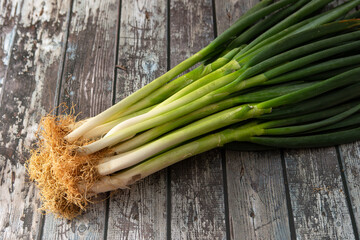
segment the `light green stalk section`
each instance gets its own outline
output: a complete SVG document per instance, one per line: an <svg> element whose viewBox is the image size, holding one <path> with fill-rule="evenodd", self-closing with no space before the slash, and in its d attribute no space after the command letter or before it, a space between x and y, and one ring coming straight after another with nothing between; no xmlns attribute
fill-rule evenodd
<svg viewBox="0 0 360 240"><path fill-rule="evenodd" d="M183 142L229 125L238 122L261 115L265 113L269 113L272 109L260 109L252 105L244 105L242 106L238 106L212 115L197 121L173 132L155 141L126 153L103 159L97 167L99 174L103 175L107 175L120 170L134 165L163 151Z"/></svg>
<svg viewBox="0 0 360 240"><path fill-rule="evenodd" d="M241 75L242 70L241 69L237 71L224 76L213 81L199 88L183 97L176 100L160 108L155 108L151 111L145 114L133 118L123 122L119 124L111 130L108 133L105 137L116 134L123 129L131 126L138 123L145 121L162 114L173 110L177 108L180 108L191 102L195 99L200 99L205 95L233 81ZM184 114L191 112L197 109L193 107L190 109L183 109L186 113L178 109L178 111ZM202 107L203 105L197 106Z"/></svg>
<svg viewBox="0 0 360 240"><path fill-rule="evenodd" d="M100 125L92 129L84 134L83 137L87 139L93 139L104 136L104 135L114 127L120 123L131 118L144 114L148 112L154 108L156 106L152 106L136 112L114 120Z"/></svg>
<svg viewBox="0 0 360 240"><path fill-rule="evenodd" d="M237 140L238 141L247 139L251 136L261 135L263 130L256 127L257 126L251 127L251 126L247 128L227 129L217 133L209 135L172 149L132 167L110 176L106 176L93 186L92 190L96 193L111 191L120 188L125 188L139 180L178 162L190 157L215 148L220 147L227 143Z"/></svg>
<svg viewBox="0 0 360 240"><path fill-rule="evenodd" d="M238 34L259 20L275 11L287 5L296 1L297 0L280 0L280 1L263 8L239 20L219 36L207 46L198 52L176 66L175 67L134 93L108 109L94 117L73 131L64 138L68 141L72 142L84 135L89 130L105 122L119 112L124 110L148 95L168 82L178 75L202 60L229 41L230 38Z"/></svg>
<svg viewBox="0 0 360 240"><path fill-rule="evenodd" d="M189 58L170 70L165 74L161 76L142 88L135 92L131 95L91 119L73 131L64 138L68 141L72 142L84 135L88 131L93 128L105 122L119 112L127 108L149 94L163 85L172 79L179 74L192 66L201 60L206 56L208 51L204 51L206 48L199 52Z"/></svg>
<svg viewBox="0 0 360 240"><path fill-rule="evenodd" d="M256 73L260 72L263 67L267 68L271 67L272 62L281 63L299 55L304 51L307 53L312 49L318 50L321 45L320 43L324 43L324 46L330 46L335 43L332 38L328 40L322 40L287 52L287 55L282 54L275 56L271 61L267 60L256 65L250 68L240 75L235 79L225 78L234 74L230 74L210 83L190 93L183 97L160 108L156 108L146 114L133 118L121 123L108 132L105 138L111 137L111 135L120 136L127 128L143 121L152 119L154 123L156 116L172 111L178 111L179 113L186 114L197 109L205 106L214 102L219 101L227 97L231 93L262 84L267 80L303 66L330 56L354 49L360 46L360 42L351 42L347 44L322 51L293 61L270 70L263 74L258 75L249 79L245 79ZM351 34L352 37L357 35L355 34ZM175 118L169 119L168 122ZM330 27L326 26L326 30ZM123 140L119 138L118 141ZM316 33L321 35L322 33Z"/></svg>
<svg viewBox="0 0 360 240"><path fill-rule="evenodd" d="M185 105L177 109L172 110L162 114L143 120L139 121L135 124L131 124L127 127L121 128L117 131L112 134L109 134L112 130L104 137L94 142L80 148L79 151L85 154L90 154L100 150L106 147L113 146L128 138L133 136L138 133L160 125L172 120L179 118L193 111L211 103L216 100L210 98L206 98L204 102L204 97L195 102L198 104ZM140 116L141 118L147 114L144 114L134 118L131 118L138 120ZM119 124L115 127L117 127L121 125L125 122ZM220 98L223 96L217 96Z"/></svg>
<svg viewBox="0 0 360 240"><path fill-rule="evenodd" d="M242 103L251 103L268 100L272 98L280 96L300 89L305 87L310 86L315 83L299 83L295 84L293 83L291 84L284 84L277 86L272 87L268 87L264 89L234 97L206 106L187 115L183 116L180 115L180 118L175 118L147 131L136 136L112 148L113 151L117 153L121 153L132 150L146 143L151 141L160 136L172 130L194 121L210 115L216 112L238 105Z"/></svg>
<svg viewBox="0 0 360 240"><path fill-rule="evenodd" d="M152 105L157 104L168 98L170 96L182 89L198 80L207 81L213 77L215 79L225 75L232 71L236 70L238 68L238 64L232 63L228 64L231 60L240 50L240 48L233 48L229 53L224 56L217 59L213 62L207 65L206 66L202 64L198 67L186 74L174 80L163 86L145 98L136 103L123 112L120 112L120 116L126 116L126 115Z"/></svg>
<svg viewBox="0 0 360 240"><path fill-rule="evenodd" d="M161 108L166 105L173 102L178 99L188 94L193 92L198 89L230 73L240 69L240 66L237 61L233 60L232 60L224 66L217 70L209 74L195 82L189 85L170 97L161 103L156 107L156 109Z"/></svg>
<svg viewBox="0 0 360 240"><path fill-rule="evenodd" d="M195 111L185 116L181 117L177 119L171 120L161 125L151 129L139 135L135 136L135 137L112 148L112 150L118 154L132 150L156 138L161 135L170 131L178 127L210 115L219 111L235 106L241 102L241 97L233 97L235 98L228 99L205 107Z"/></svg>

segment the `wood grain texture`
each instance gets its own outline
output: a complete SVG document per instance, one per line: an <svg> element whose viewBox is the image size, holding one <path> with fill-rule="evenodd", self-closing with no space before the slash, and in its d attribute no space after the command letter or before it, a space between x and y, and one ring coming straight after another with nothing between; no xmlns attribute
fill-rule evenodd
<svg viewBox="0 0 360 240"><path fill-rule="evenodd" d="M257 3L260 1L258 0L243 0L239 1L233 0L214 0L215 4L216 17L217 25L217 29L218 35L225 31L232 24L249 9Z"/></svg>
<svg viewBox="0 0 360 240"><path fill-rule="evenodd" d="M249 152L239 153L231 151L226 151L226 168L227 176L230 235L230 239L240 239L247 235L247 239L290 239L290 232L288 214L283 176L282 171L281 157L279 152ZM253 0L240 1L234 0L231 1L215 0L217 23L217 27L219 35L225 30L244 13L259 1Z"/></svg>
<svg viewBox="0 0 360 240"><path fill-rule="evenodd" d="M80 118L94 116L112 105L112 89L114 78L115 61L117 30L118 4L118 0L100 1L87 0L89 1L74 1L73 5L66 52L65 65L61 90L61 102L66 102L68 106L75 102L77 112L82 112ZM87 213L70 222L64 219L56 219L51 215L46 216L44 228L43 239L102 239L105 232L106 200L92 206Z"/></svg>
<svg viewBox="0 0 360 240"><path fill-rule="evenodd" d="M166 0L153 1L149 0L138 0L134 1L122 1L119 50L118 65L123 66L126 70L119 69L117 75L116 98L117 101L129 95L162 74L166 72L167 66L166 55L167 57L166 28ZM130 190L120 190L111 195L109 208L108 239L165 239L166 235L166 169L149 177L131 186Z"/></svg>
<svg viewBox="0 0 360 240"><path fill-rule="evenodd" d="M37 238L41 228L41 213L37 210L40 205L37 191L34 184L27 179L24 164L28 156L28 150L35 138L35 133L40 116L46 113L53 108L58 71L62 68L60 62L67 21L67 15L70 5L70 1L31 1L26 0L22 1L13 1L8 5L4 7L11 8L10 20L15 20L16 31L14 32L12 48L5 51L11 51L7 64L8 64L4 81L4 90L1 101L2 105L0 109L0 193L0 239L33 239Z"/></svg>
<svg viewBox="0 0 360 240"><path fill-rule="evenodd" d="M225 212L223 186L223 178L221 164L221 158L220 151L214 150L188 159L171 167L171 239L225 239L226 235Z"/></svg>
<svg viewBox="0 0 360 240"><path fill-rule="evenodd" d="M171 235L172 239L224 239L226 236L225 213L223 185L223 173L221 165L221 156L220 151L214 150L189 159L170 167L171 175ZM178 0L171 0L170 5L170 56L171 68L177 64L206 46L214 37L214 31L212 11L212 1L208 0L202 1Z"/></svg>
<svg viewBox="0 0 360 240"><path fill-rule="evenodd" d="M227 151L226 157L227 169L230 233L231 239L241 239L244 235L248 239L290 239L290 232L284 184L282 171L281 161L279 161L279 152L237 152Z"/></svg>
<svg viewBox="0 0 360 240"><path fill-rule="evenodd" d="M337 156L335 148L324 148L320 149L315 149L293 150L285 151L284 155L287 169L287 177L290 190L290 195L294 218L296 234L298 239L354 239L354 235L351 221L343 187Z"/></svg>
<svg viewBox="0 0 360 240"><path fill-rule="evenodd" d="M360 224L360 141L355 143L349 144L339 146L339 151L344 169L344 172L352 206L351 207L354 214L357 227L359 230Z"/></svg>
<svg viewBox="0 0 360 240"><path fill-rule="evenodd" d="M64 102L69 106L75 103L75 108L77 113L81 112L79 119L94 116L111 106L114 77L118 12L119 2L115 0L104 1L96 0L97 1L88 0L86 1L74 1L72 12L70 29L67 43L66 58L64 73L62 81L60 102Z"/></svg>
<svg viewBox="0 0 360 240"><path fill-rule="evenodd" d="M12 46L13 46L16 29L16 21L19 19L16 13L16 9L20 6L20 1L0 0L0 25L1 29L0 34L0 107L1 105L2 93L2 89L3 85L11 54Z"/></svg>

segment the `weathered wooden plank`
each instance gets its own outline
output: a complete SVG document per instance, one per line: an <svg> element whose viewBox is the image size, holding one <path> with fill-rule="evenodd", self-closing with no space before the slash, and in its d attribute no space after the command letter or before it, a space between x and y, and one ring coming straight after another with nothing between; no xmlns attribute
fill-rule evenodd
<svg viewBox="0 0 360 240"><path fill-rule="evenodd" d="M131 188L127 190L120 190L113 193L110 198L108 232L108 239L166 239L166 218L167 214L166 209L166 171L161 171L161 172L153 175L131 186Z"/></svg>
<svg viewBox="0 0 360 240"><path fill-rule="evenodd" d="M290 233L284 183L283 178L281 162L277 151L271 152L237 152L227 151L226 157L227 169L229 211L230 233L231 239L242 239L245 235L247 239L290 239Z"/></svg>
<svg viewBox="0 0 360 240"><path fill-rule="evenodd" d="M11 52L12 46L13 46L16 29L16 21L18 16L16 14L16 9L20 7L19 1L0 0L0 25L1 29L0 34L0 105L1 107L2 92L2 88L7 68L9 63Z"/></svg>
<svg viewBox="0 0 360 240"><path fill-rule="evenodd" d="M16 20L16 32L9 34L16 34L10 38L14 38L7 70L4 81L3 92L0 111L1 118L0 127L0 233L1 239L35 239L41 231L41 214L37 209L40 205L37 192L34 184L30 183L26 177L24 163L28 156L28 149L35 138L34 134L36 130L39 117L53 108L58 73L61 68L62 43L65 35L67 24L67 13L70 7L70 1L31 1L26 0L22 1L13 1L8 7Z"/></svg>
<svg viewBox="0 0 360 240"><path fill-rule="evenodd" d="M172 239L225 239L226 235L225 214L224 198L223 189L221 161L221 156L220 151L214 150L188 159L171 167L171 235Z"/></svg>
<svg viewBox="0 0 360 240"><path fill-rule="evenodd" d="M354 239L354 235L350 216L345 196L335 148L324 148L322 149L315 149L293 150L285 151L284 155L287 169L287 176L290 192L291 203L293 211L296 234L298 239Z"/></svg>
<svg viewBox="0 0 360 240"><path fill-rule="evenodd" d="M354 215L356 223L358 230L360 226L360 141L355 143L349 144L339 146L339 150L341 158L347 185L350 197L351 205Z"/></svg>
<svg viewBox="0 0 360 240"><path fill-rule="evenodd" d="M223 32L241 16L249 9L257 3L260 1L258 0L243 0L239 1L233 0L215 0L215 8L216 14L217 30L218 34L222 33Z"/></svg>
<svg viewBox="0 0 360 240"><path fill-rule="evenodd" d="M290 239L290 232L284 182L282 171L281 157L279 152L250 152L238 153L231 151L226 151L226 168L227 176L230 236L231 239L240 239L246 237L246 239ZM231 1L215 0L217 23L217 27L219 34L228 28L233 22L250 8L258 2L257 0L238 1L234 0Z"/></svg>
<svg viewBox="0 0 360 240"><path fill-rule="evenodd" d="M117 90L116 99L118 101L151 81L158 76L166 72L167 64L166 58L167 54L166 31L166 0L153 1L149 0L137 0L135 1L122 1L118 65L123 66L126 70L119 69L117 77ZM108 239L165 239L166 235L166 169L149 177L132 186L129 190L121 190L113 194L110 199L109 211L108 234Z"/></svg>
<svg viewBox="0 0 360 240"><path fill-rule="evenodd" d="M171 173L171 237L174 239L222 239L226 237L225 210L223 194L223 173L221 165L221 156L220 151L215 150L189 159L170 167ZM170 3L170 61L172 67L206 46L214 37L212 1L208 0L200 1L178 0L172 0Z"/></svg>
<svg viewBox="0 0 360 240"><path fill-rule="evenodd" d="M61 102L66 102L68 106L75 102L77 112L82 112L80 118L93 116L111 106L112 102L112 89L114 78L115 61L117 30L118 4L118 0L100 1L86 0L88 1L74 1L73 5L66 52L65 65L61 89ZM104 235L106 216L106 200L92 206L86 214L70 222L64 219L56 219L51 215L46 216L43 234L43 239L102 239Z"/></svg>
<svg viewBox="0 0 360 240"><path fill-rule="evenodd" d="M104 2L99 0L93 1L90 0L86 1L74 1L71 19L71 24L67 44L65 68L61 88L61 98L60 102L64 102L69 106L75 104L76 112L81 112L79 119L94 116L111 106L112 102L112 89L114 80L115 56L116 41L117 33L118 1L114 0Z"/></svg>

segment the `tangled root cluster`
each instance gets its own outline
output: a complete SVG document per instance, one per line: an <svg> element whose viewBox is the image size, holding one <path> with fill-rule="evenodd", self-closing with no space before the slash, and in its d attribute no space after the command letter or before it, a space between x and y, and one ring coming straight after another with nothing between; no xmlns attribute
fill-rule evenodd
<svg viewBox="0 0 360 240"><path fill-rule="evenodd" d="M55 116L49 115L42 118L39 127L37 134L38 141L35 147L31 152L31 156L27 164L27 167L30 179L35 181L40 190L41 199L43 203L42 210L54 213L56 216L71 219L83 212L91 201L91 197L88 190L100 178L95 167L100 158L104 153L101 152L86 156L78 154L77 149L81 146L88 143L86 140L80 140L74 143L67 142L64 138L70 131L69 127L74 125L76 118L72 115L67 115Z"/></svg>

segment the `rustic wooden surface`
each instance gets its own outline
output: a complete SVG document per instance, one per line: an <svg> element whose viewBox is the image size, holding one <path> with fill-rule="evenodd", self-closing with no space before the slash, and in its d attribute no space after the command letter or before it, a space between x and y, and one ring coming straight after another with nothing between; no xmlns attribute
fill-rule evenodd
<svg viewBox="0 0 360 240"><path fill-rule="evenodd" d="M356 143L331 148L265 152L236 152L216 150L186 160L141 181L128 190L117 191L108 196L107 200L94 205L87 213L72 221L57 219L50 215L44 216L38 209L40 205L37 191L27 178L24 166L39 118L61 102L74 103L82 118L93 116L147 83L204 46L217 34L222 32L243 13L257 2L257 0L204 0L200 1L180 0L123 0L90 1L64 0L60 1L0 0L0 239L271 239L359 239L360 209L360 144Z"/></svg>
<svg viewBox="0 0 360 240"><path fill-rule="evenodd" d="M10 29L0 33L6 35L7 40L1 48L8 48L4 51L8 58L1 70L3 78L3 90L1 96L0 151L0 187L1 191L0 200L0 239L27 239L40 237L43 221L41 212L37 210L40 205L36 189L27 180L24 163L28 155L28 149L34 139L34 135L40 116L53 109L59 73L61 69L62 46L66 39L65 34L67 27L67 18L70 5L70 1L25 1L1 1L2 20Z"/></svg>
<svg viewBox="0 0 360 240"><path fill-rule="evenodd" d="M165 0L158 1L144 0L139 1L122 1L121 5L120 20L120 25L118 54L117 65L122 66L117 71L116 94L116 102L140 88L156 77L166 72L167 68L167 61L166 12L167 6ZM108 239L166 239L166 227L167 207L166 209L167 187L166 179L167 173L165 170L151 176L143 181L136 183L130 190L120 190L111 196L109 206L108 235Z"/></svg>
<svg viewBox="0 0 360 240"><path fill-rule="evenodd" d="M217 149L194 157L170 167L171 197L170 201L171 207L170 217L171 221L171 239L224 239L226 235L225 213L225 209L223 197L223 179L221 161L221 152ZM195 53L214 38L213 18L212 11L212 4L211 0L198 1L184 0L175 0L170 2L170 64L172 68L179 62Z"/></svg>
<svg viewBox="0 0 360 240"><path fill-rule="evenodd" d="M84 1L73 1L71 13L68 24L67 39L66 45L63 46L66 51L62 75L62 79L59 85L59 102L65 102L69 107L73 103L77 112L81 113L78 117L83 118L94 116L112 105L112 91L114 80L114 69L116 48L118 3L116 0L103 2L103 3L86 0ZM62 239L66 238L73 239L87 238L100 239L104 236L105 232L106 212L106 200L91 207L86 215L80 217L79 221L74 221L70 222L66 220L55 218L50 215L45 216L43 235L50 239Z"/></svg>

